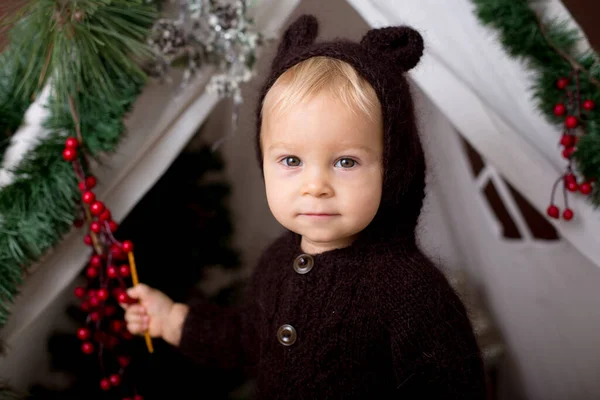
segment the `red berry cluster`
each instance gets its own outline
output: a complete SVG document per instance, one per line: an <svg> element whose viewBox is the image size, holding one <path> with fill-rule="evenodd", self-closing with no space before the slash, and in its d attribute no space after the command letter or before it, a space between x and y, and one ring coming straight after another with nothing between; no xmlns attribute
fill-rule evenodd
<svg viewBox="0 0 600 400"><path fill-rule="evenodd" d="M90 175L86 176L81 165L78 155L79 142L74 138L67 138L62 157L72 164L79 181L79 187L81 195L81 208L84 212L85 218L78 218L74 225L81 228L87 222L88 231L84 238L85 243L93 249L85 269L86 285L75 288L75 296L81 299L80 307L87 315L85 325L77 330L77 336L82 342L81 351L89 355L96 354L104 361L100 363L103 374L99 381L99 386L103 391L118 390L115 394L124 400L144 400L140 394L135 393L135 388L127 389L123 383L127 377L127 368L130 364L130 358L123 350L121 343L132 339L133 335L127 329L118 303L131 303L135 301L127 295L126 290L130 286L131 271L127 253L133 252L133 243L128 240L120 242L113 236L119 225L113 220L110 210L99 200L94 192L97 182L95 177ZM114 362L108 362L106 358L114 355Z"/></svg>
<svg viewBox="0 0 600 400"><path fill-rule="evenodd" d="M552 192L550 205L547 209L547 215L556 219L560 218L561 213L559 208L555 205L554 200L555 192L559 183L563 183L563 191L565 203L565 208L561 215L564 220L571 220L574 216L574 212L568 205L567 192L579 192L584 195L588 195L592 192L594 179L580 179L573 173L572 158L575 151L580 136L585 134L584 120L583 116L585 112L590 112L595 109L595 104L590 98L582 101L580 97L579 80L578 72L575 70L575 88L570 88L571 82L569 78L563 77L557 80L556 85L558 89L564 92L564 97L568 101L557 103L554 107L553 112L556 117L564 117L564 130L559 143L562 148L562 156L568 160L566 171L555 183Z"/></svg>

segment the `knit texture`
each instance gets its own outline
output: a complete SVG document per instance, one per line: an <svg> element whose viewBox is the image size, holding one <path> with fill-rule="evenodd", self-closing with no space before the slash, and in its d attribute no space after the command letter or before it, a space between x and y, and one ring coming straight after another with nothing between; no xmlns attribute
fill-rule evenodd
<svg viewBox="0 0 600 400"><path fill-rule="evenodd" d="M388 399L392 398L485 399L486 395L482 359L465 308L442 273L414 247L359 243L346 248L329 251L314 256L314 266L307 274L298 274L293 267L294 259L302 254L299 235L287 232L265 251L248 286L247 297L243 307L220 308L213 305L201 304L193 306L184 325L180 349L200 364L225 368L242 368L257 381L258 399ZM290 346L281 345L277 332L283 324L291 324L297 332L296 342Z"/></svg>
<svg viewBox="0 0 600 400"><path fill-rule="evenodd" d="M314 16L304 15L287 28L272 64L271 73L259 95L256 144L257 158L262 169L260 145L261 105L268 90L282 73L297 63L314 56L329 56L348 62L373 86L382 106L384 134L382 202L374 219L351 246L314 255L314 266L307 274L298 274L293 267L294 260L302 254L299 235L288 231L264 251L255 269L242 307L223 308L208 304L193 305L184 325L180 349L200 363L225 368L245 368L257 379L258 399L378 399L403 398L486 399L482 358L465 308L444 276L419 249L416 243L415 232L425 193L425 161L418 133L410 89L404 73L417 65L424 51L422 36L410 27L388 27L369 30L358 44L342 39L317 43L318 23ZM281 344L278 329L285 324L293 326L298 337L291 346Z"/></svg>

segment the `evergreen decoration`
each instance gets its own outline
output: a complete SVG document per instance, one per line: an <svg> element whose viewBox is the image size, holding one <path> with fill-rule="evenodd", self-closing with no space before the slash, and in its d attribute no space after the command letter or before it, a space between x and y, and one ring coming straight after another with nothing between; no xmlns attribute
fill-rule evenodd
<svg viewBox="0 0 600 400"><path fill-rule="evenodd" d="M568 162L564 173L557 180L553 188L550 204L547 213L550 217L560 218L560 210L555 204L555 191L561 187L564 195L565 208L562 214L563 219L568 220L573 219L574 213L568 206L567 192L576 192L587 197L592 205L596 208L600 205L600 186L596 181L600 174L600 113L596 107L600 102L600 58L591 48L583 52L577 50L576 46L582 38L577 30L569 28L565 21L545 18L536 10L534 1L516 0L473 0L476 15L483 24L493 27L498 31L500 40L505 50L510 56L525 62L528 68L536 72L535 79L532 89L534 98L540 111L549 122L561 127L561 136L556 140L562 148L562 155Z"/></svg>
<svg viewBox="0 0 600 400"><path fill-rule="evenodd" d="M64 160L61 154L67 136L78 136L84 153L91 157L114 151L124 132L123 118L144 85L145 76L138 64L151 52L146 47L145 40L156 17L153 7L135 0L31 0L12 17L13 27L10 32L10 42L0 59L0 102L0 119L5 137L13 133L22 121L24 111L47 84L53 88L48 107L53 111L44 125L51 133L38 142L13 171L14 178L10 184L0 189L0 215L3 219L0 234L0 330L5 325L12 303L28 267L59 242L63 235L71 229L78 211L79 192L75 173L71 165Z"/></svg>

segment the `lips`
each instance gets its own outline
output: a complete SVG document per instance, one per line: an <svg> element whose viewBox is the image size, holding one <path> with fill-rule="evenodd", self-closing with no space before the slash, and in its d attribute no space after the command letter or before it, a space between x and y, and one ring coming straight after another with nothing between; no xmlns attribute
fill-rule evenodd
<svg viewBox="0 0 600 400"><path fill-rule="evenodd" d="M316 216L314 217L323 216L323 217L330 216L335 216L340 214L334 213L330 213L312 212L308 212L306 213L300 213L300 215L309 216Z"/></svg>

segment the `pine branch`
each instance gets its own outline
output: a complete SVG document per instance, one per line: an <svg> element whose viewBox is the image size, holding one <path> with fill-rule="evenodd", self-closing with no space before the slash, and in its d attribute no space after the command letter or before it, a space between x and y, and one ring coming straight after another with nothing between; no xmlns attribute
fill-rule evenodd
<svg viewBox="0 0 600 400"><path fill-rule="evenodd" d="M600 105L600 68L599 57L591 49L581 54L577 53L576 45L582 36L574 29L568 28L567 24L558 20L543 21L531 7L531 2L520 0L472 0L476 7L476 14L481 22L496 29L499 35L499 39L507 53L511 56L525 62L527 67L537 73L532 88L533 97L540 111L549 122L561 127L564 123L564 117L558 117L553 112L554 107L559 101L567 102L565 91L556 87L556 80L561 77L573 77L575 71L583 71L588 77L579 81L579 91L584 99L589 99ZM597 158L600 153L600 111L598 109L581 116L586 133L577 144L577 150L572 156L580 172L587 178L600 178L600 163ZM588 198L593 206L600 207L600 191L596 183L593 192ZM548 140L557 140L554 136Z"/></svg>
<svg viewBox="0 0 600 400"><path fill-rule="evenodd" d="M0 229L0 329L5 325L9 312L9 306L14 300L28 267L61 240L62 236L69 231L78 212L79 193L76 177L70 164L64 161L61 156L66 135L74 135L79 124L84 150L91 158L114 151L125 130L123 119L145 83L145 76L134 61L149 54L144 40L156 14L151 9L135 0L80 0L76 1L32 0L12 28L9 49L0 56L0 121L9 121L5 126L10 134L21 124L24 113L32 98L51 75L55 90L50 102L51 115L44 125L52 132L47 138L39 142L14 171L14 182L0 191L0 214L2 218ZM78 111L78 121L73 120L72 105Z"/></svg>

